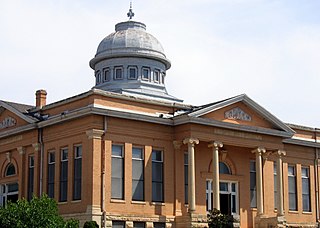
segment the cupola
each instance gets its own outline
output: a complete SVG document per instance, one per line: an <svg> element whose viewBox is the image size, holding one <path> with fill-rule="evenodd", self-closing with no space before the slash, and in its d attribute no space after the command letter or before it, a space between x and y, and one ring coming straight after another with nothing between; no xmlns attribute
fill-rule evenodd
<svg viewBox="0 0 320 228"><path fill-rule="evenodd" d="M171 66L170 60L166 58L162 45L154 36L146 32L146 24L131 20L134 15L130 6L128 16L131 17L129 21L119 23L115 25L115 31L103 39L99 45L95 56L90 62L90 66L95 72L96 82L94 88L124 94L135 96L172 102L181 102L183 101L168 94L165 87L166 72Z"/></svg>

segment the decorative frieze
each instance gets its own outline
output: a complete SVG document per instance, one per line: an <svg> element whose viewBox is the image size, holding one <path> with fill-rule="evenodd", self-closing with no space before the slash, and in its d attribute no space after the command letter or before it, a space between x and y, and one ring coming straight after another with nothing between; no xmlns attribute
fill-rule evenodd
<svg viewBox="0 0 320 228"><path fill-rule="evenodd" d="M0 129L8 128L11 127L15 126L17 122L16 119L15 119L12 117L6 117L5 119L0 122Z"/></svg>
<svg viewBox="0 0 320 228"><path fill-rule="evenodd" d="M227 119L240 120L245 121L249 121L249 123L252 119L251 116L242 110L241 108L237 107L235 108L234 108L230 110L225 112L225 118Z"/></svg>

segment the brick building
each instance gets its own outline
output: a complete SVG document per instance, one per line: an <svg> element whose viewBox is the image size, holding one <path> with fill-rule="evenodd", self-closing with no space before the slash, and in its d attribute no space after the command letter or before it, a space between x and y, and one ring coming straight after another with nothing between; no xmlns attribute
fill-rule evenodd
<svg viewBox="0 0 320 228"><path fill-rule="evenodd" d="M1 192L0 203L3 207L9 199L13 201L23 197L29 199L34 195L46 193L58 202L60 213L66 217L76 217L82 221L95 220L103 227L206 227L206 214L215 207L226 214L231 214L237 219L236 226L247 227L316 227L319 219L319 172L318 163L320 130L284 123L246 95L241 95L201 106L187 105L177 98L168 94L165 87L166 72L171 66L159 41L146 31L146 25L131 20L116 24L116 31L102 40L90 65L95 73L96 85L87 92L46 105L46 90L36 91L36 106L0 101L0 180Z"/></svg>

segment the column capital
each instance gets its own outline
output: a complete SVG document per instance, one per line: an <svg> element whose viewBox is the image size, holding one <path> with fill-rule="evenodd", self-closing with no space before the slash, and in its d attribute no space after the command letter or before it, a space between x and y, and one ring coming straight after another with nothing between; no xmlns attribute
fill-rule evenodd
<svg viewBox="0 0 320 228"><path fill-rule="evenodd" d="M18 151L20 155L24 155L26 150L25 147L17 147L17 151Z"/></svg>
<svg viewBox="0 0 320 228"><path fill-rule="evenodd" d="M101 138L104 133L104 131L102 130L94 129L90 129L92 130L87 130L86 133L87 137L88 135L88 139L101 139Z"/></svg>
<svg viewBox="0 0 320 228"><path fill-rule="evenodd" d="M215 149L222 148L223 147L223 143L219 141L214 141L210 143L209 143L208 147L214 147Z"/></svg>
<svg viewBox="0 0 320 228"><path fill-rule="evenodd" d="M286 155L286 151L282 150L278 150L274 153L279 157L287 156Z"/></svg>
<svg viewBox="0 0 320 228"><path fill-rule="evenodd" d="M34 152L38 152L40 149L40 144L38 143L33 143L32 145L34 149Z"/></svg>
<svg viewBox="0 0 320 228"><path fill-rule="evenodd" d="M253 150L252 149L252 153L254 153L258 155L262 155L262 154L266 153L266 149L262 147L259 147L257 148Z"/></svg>
<svg viewBox="0 0 320 228"><path fill-rule="evenodd" d="M183 144L199 144L199 140L195 138L186 138L183 140Z"/></svg>
<svg viewBox="0 0 320 228"><path fill-rule="evenodd" d="M179 150L181 148L182 142L177 140L175 140L174 142L173 140L174 149Z"/></svg>

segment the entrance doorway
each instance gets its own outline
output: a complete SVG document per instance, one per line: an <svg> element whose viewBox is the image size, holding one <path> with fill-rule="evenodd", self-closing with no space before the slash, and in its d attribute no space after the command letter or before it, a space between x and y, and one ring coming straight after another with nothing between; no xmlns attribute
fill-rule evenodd
<svg viewBox="0 0 320 228"><path fill-rule="evenodd" d="M220 181L219 187L220 189L220 209L221 213L231 215L236 215L239 213L238 210L238 184L237 182L225 181ZM213 206L213 199L212 184L212 180L207 180L206 183L206 195L207 211L210 211L214 209Z"/></svg>

